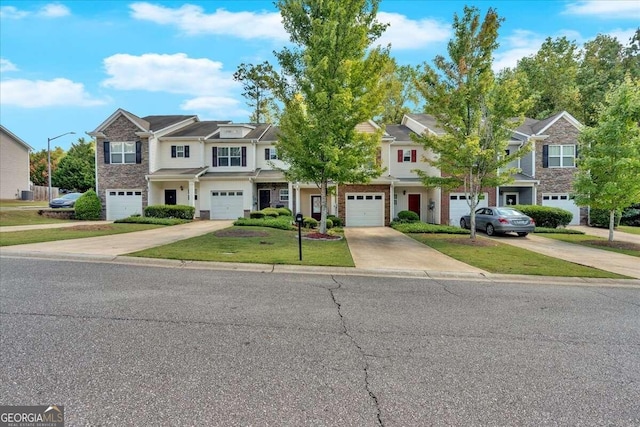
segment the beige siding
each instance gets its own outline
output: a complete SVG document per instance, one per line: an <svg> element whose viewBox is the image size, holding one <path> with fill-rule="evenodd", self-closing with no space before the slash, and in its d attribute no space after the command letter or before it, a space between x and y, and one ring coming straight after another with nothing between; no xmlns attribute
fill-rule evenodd
<svg viewBox="0 0 640 427"><path fill-rule="evenodd" d="M29 175L29 150L22 144L16 141L8 134L0 130L0 199L20 199L22 191L30 190Z"/></svg>

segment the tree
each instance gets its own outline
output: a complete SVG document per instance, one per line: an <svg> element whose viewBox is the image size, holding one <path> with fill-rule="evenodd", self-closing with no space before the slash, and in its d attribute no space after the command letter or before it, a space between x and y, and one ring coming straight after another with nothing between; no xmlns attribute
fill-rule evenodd
<svg viewBox="0 0 640 427"><path fill-rule="evenodd" d="M73 144L65 156L61 159L55 172L52 172L52 180L55 186L62 188L78 190L82 192L95 187L95 143L92 141L87 142L84 138L79 138L77 143Z"/></svg>
<svg viewBox="0 0 640 427"><path fill-rule="evenodd" d="M419 101L419 93L415 83L418 73L418 68L410 65L395 66L395 71L387 77L388 90L388 94L383 104L384 110L378 121L385 124L400 124L404 115L412 111L411 104L417 104Z"/></svg>
<svg viewBox="0 0 640 427"><path fill-rule="evenodd" d="M320 233L326 233L327 199L329 183L364 183L383 172L376 161L377 149L381 141L382 131L369 134L357 131L355 126L370 119L380 112L385 93L385 76L392 71L388 48L372 47L372 43L380 36L387 26L376 21L379 0L281 0L276 3L282 15L284 26L294 46L275 53L285 74L284 83L277 92L284 106L277 146L279 156L291 166L284 172L289 180L300 182L314 182L321 192L321 210Z"/></svg>
<svg viewBox="0 0 640 427"><path fill-rule="evenodd" d="M580 157L578 163L578 171L574 182L575 200L577 204L607 210L609 214L609 242L614 240L615 213L640 200L640 107L640 81L627 76L622 84L607 94L604 104L599 111L597 124L593 127L585 127L580 133Z"/></svg>
<svg viewBox="0 0 640 427"><path fill-rule="evenodd" d="M34 185L43 186L48 186L48 153L46 149L43 149L39 151L30 153L30 178ZM51 164L52 178L60 160L65 154L64 150L60 147L55 147L55 149L51 150Z"/></svg>
<svg viewBox="0 0 640 427"><path fill-rule="evenodd" d="M505 156L512 129L519 125L519 120L513 119L524 106L520 103L519 84L515 79L506 77L497 81L492 71L492 53L498 46L496 41L501 20L493 9L489 9L481 24L478 8L465 6L463 16L454 15L454 38L448 42L449 60L439 55L434 60L434 68L426 63L419 81L419 89L426 101L426 112L432 114L445 133L440 136L425 134L414 139L436 154L435 158L422 159L442 172L440 176L430 176L421 170L416 170L425 185L431 187L440 187L448 190L462 188L467 193L471 216L471 239L475 239L475 212L482 189L510 182L513 171L504 169L508 163L528 152L525 148Z"/></svg>
<svg viewBox="0 0 640 427"><path fill-rule="evenodd" d="M267 61L257 65L243 63L239 65L237 70L233 76L234 80L241 82L244 91L242 94L247 100L247 105L253 108L249 121L256 123L273 122L278 110L271 90L279 79L278 75Z"/></svg>
<svg viewBox="0 0 640 427"><path fill-rule="evenodd" d="M623 56L623 65L625 72L630 74L632 78L640 79L640 27L636 29L634 34L629 41L629 45L624 49Z"/></svg>

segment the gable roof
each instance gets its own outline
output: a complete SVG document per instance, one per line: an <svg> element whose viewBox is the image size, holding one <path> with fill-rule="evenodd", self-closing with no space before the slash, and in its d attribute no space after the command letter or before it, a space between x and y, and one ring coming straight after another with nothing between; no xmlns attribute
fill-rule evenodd
<svg viewBox="0 0 640 427"><path fill-rule="evenodd" d="M403 142L413 142L410 134L417 134L406 126L401 124L400 125L396 124L388 124L385 129L388 134L396 141Z"/></svg>
<svg viewBox="0 0 640 427"><path fill-rule="evenodd" d="M433 116L428 114L422 113L413 113L407 114L405 116L420 124L436 134L443 134L444 130L438 126L437 119ZM404 118L403 121L404 124Z"/></svg>
<svg viewBox="0 0 640 427"><path fill-rule="evenodd" d="M0 129L12 138L13 140L22 145L29 151L33 151L33 148L23 140L16 135L10 131L4 126L0 124Z"/></svg>
<svg viewBox="0 0 640 427"><path fill-rule="evenodd" d="M229 121L202 121L193 123L185 127L171 133L167 134L164 138L180 137L205 137L203 138L211 137L219 128L221 124L226 124L231 122Z"/></svg>
<svg viewBox="0 0 640 427"><path fill-rule="evenodd" d="M141 118L149 124L149 128L146 130L154 131L154 132L165 128L177 123L187 120L191 118L198 117L194 115L152 115Z"/></svg>
<svg viewBox="0 0 640 427"><path fill-rule="evenodd" d="M150 130L150 126L149 122L119 107L116 111L103 122L93 131L87 133L91 136L101 132L116 120L119 116L124 116L138 127L142 131L147 132Z"/></svg>

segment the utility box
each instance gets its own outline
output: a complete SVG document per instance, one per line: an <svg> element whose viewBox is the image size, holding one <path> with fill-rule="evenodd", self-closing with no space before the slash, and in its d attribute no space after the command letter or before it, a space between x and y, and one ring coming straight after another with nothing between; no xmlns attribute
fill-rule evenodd
<svg viewBox="0 0 640 427"><path fill-rule="evenodd" d="M22 192L21 190L21 200L26 201L33 201L34 197L33 195L33 191L27 191L23 190Z"/></svg>

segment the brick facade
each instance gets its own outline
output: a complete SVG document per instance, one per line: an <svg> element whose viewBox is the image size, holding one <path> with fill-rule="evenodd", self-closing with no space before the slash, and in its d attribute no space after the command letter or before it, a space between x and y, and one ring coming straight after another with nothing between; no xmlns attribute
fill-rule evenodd
<svg viewBox="0 0 640 427"><path fill-rule="evenodd" d="M337 201L339 216L344 223L346 223L346 193L384 193L385 215L385 226L390 226L391 217L391 190L389 185L363 184L346 184L338 186Z"/></svg>
<svg viewBox="0 0 640 427"><path fill-rule="evenodd" d="M143 208L147 206L148 200L148 185L145 177L149 172L149 145L148 138L142 138L134 134L141 130L123 115L121 115L103 131L107 139L100 137L96 138L98 191L98 195L102 203L102 218L106 218L106 189L138 189L142 190L142 198ZM105 164L104 159L104 141L121 142L130 142L141 141L142 145L142 158L140 164Z"/></svg>

